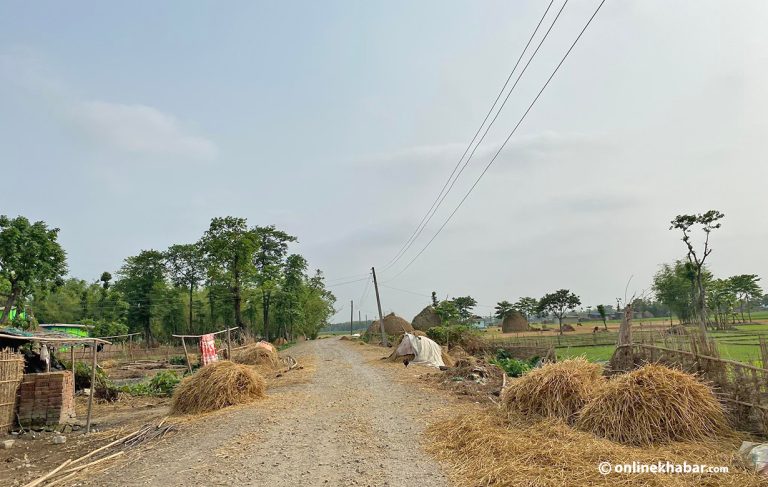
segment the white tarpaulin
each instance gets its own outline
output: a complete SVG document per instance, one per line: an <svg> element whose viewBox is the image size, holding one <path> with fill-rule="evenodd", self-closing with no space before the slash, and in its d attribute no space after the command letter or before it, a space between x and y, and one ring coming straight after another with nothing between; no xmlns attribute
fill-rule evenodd
<svg viewBox="0 0 768 487"><path fill-rule="evenodd" d="M396 351L397 356L414 355L414 359L409 362L436 367L441 367L445 365L442 359L442 351L440 346L435 342L427 337L417 336L409 333L405 333L401 342Z"/></svg>

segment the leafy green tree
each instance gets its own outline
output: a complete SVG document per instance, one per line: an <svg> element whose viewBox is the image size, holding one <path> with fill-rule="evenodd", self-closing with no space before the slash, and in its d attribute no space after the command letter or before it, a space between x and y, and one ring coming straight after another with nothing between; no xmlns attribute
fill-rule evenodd
<svg viewBox="0 0 768 487"><path fill-rule="evenodd" d="M538 302L535 298L531 297L521 297L514 305L514 309L521 313L529 321L536 315L538 307Z"/></svg>
<svg viewBox="0 0 768 487"><path fill-rule="evenodd" d="M303 319L300 325L296 331L304 334L312 339L316 338L320 330L327 326L329 318L335 313L334 306L336 299L334 295L325 288L324 276L320 270L316 270L315 274L310 278L305 280L305 284L301 302Z"/></svg>
<svg viewBox="0 0 768 487"><path fill-rule="evenodd" d="M563 335L563 328L562 321L568 310L572 311L581 304L580 298L569 290L565 289L560 290L544 295L539 301L537 311L540 312L551 314L558 318L559 324L560 334Z"/></svg>
<svg viewBox="0 0 768 487"><path fill-rule="evenodd" d="M707 303L714 316L715 321L722 329L727 324L728 316L732 316L735 320L735 308L738 302L738 297L733 285L733 282L729 279L714 279L709 282L707 286Z"/></svg>
<svg viewBox="0 0 768 487"><path fill-rule="evenodd" d="M696 296L696 272L690 262L677 260L674 264L662 264L660 270L654 275L652 288L657 299L667 307L677 316L681 323L690 323L695 316ZM711 274L705 267L702 272L702 279L705 285L713 278Z"/></svg>
<svg viewBox="0 0 768 487"><path fill-rule="evenodd" d="M495 308L495 317L499 319L503 320L512 314L515 310L513 304L508 301L505 300L498 302Z"/></svg>
<svg viewBox="0 0 768 487"><path fill-rule="evenodd" d="M431 296L432 306L435 307L437 306L439 302L438 303L437 295L435 291L432 291Z"/></svg>
<svg viewBox="0 0 768 487"><path fill-rule="evenodd" d="M284 277L281 288L277 295L276 306L276 313L279 319L278 336L290 337L295 325L303 319L303 310L301 306L301 296L305 285L307 262L305 258L297 254L293 254L287 257L285 265Z"/></svg>
<svg viewBox="0 0 768 487"><path fill-rule="evenodd" d="M231 296L235 322L238 327L245 329L241 311L243 283L248 281L255 273L253 259L258 245L257 236L254 231L248 229L246 219L228 216L221 218L213 218L208 229L200 240L200 246L205 254L208 266L209 281L225 284ZM214 308L212 303L212 315Z"/></svg>
<svg viewBox="0 0 768 487"><path fill-rule="evenodd" d="M255 269L255 282L261 290L262 298L262 308L264 325L264 336L270 341L270 325L269 316L272 294L278 285L284 265L289 243L297 241L297 238L277 229L273 225L264 227L257 226L252 230L255 236L256 248L253 258L253 265Z"/></svg>
<svg viewBox="0 0 768 487"><path fill-rule="evenodd" d="M606 308L603 304L599 304L596 308L604 324L604 328L606 331L608 330L607 325L607 317Z"/></svg>
<svg viewBox="0 0 768 487"><path fill-rule="evenodd" d="M8 292L0 319L0 324L7 322L12 308L25 298L34 290L49 289L61 284L67 269L65 252L57 241L59 228L49 229L42 220L31 224L28 219L21 216L11 219L4 215L0 215L0 277L8 282Z"/></svg>
<svg viewBox="0 0 768 487"><path fill-rule="evenodd" d="M472 314L472 309L477 305L477 301L470 296L465 296L463 297L457 297L452 300L458 311L459 316L462 322L467 322L471 318Z"/></svg>
<svg viewBox="0 0 768 487"><path fill-rule="evenodd" d="M741 319L742 323L746 322L744 318L744 308L746 307L748 315L749 321L752 322L751 311L752 302L761 300L763 292L759 284L760 279L757 275L751 274L744 274L730 277L729 282L740 303Z"/></svg>
<svg viewBox="0 0 768 487"><path fill-rule="evenodd" d="M199 245L193 244L177 244L169 247L165 254L165 258L166 270L171 281L176 287L183 287L188 294L188 329L193 330L193 303L194 291L205 278L205 263L203 253Z"/></svg>
<svg viewBox="0 0 768 487"><path fill-rule="evenodd" d="M708 316L706 309L706 293L704 277L705 261L712 251L709 245L709 239L712 231L721 227L720 220L726 215L716 210L711 210L702 214L678 215L671 222L670 230L676 229L681 231L683 235L682 240L687 248L687 260L694 272L696 290L694 310L702 333L705 337L707 332ZM703 247L698 254L691 240L690 232L695 225L700 226L705 235Z"/></svg>
<svg viewBox="0 0 768 487"><path fill-rule="evenodd" d="M447 326L456 323L460 318L460 314L458 309L454 301L450 300L444 300L440 302L436 305L434 309L436 313L441 319L441 323Z"/></svg>
<svg viewBox="0 0 768 487"><path fill-rule="evenodd" d="M123 294L128 304L127 322L135 329L141 329L145 335L145 339L149 342L153 341L152 319L158 315L161 310L157 308L162 306L167 298L164 294L165 282L165 258L162 252L154 250L143 250L137 255L126 258L124 264L118 273L119 279L115 285Z"/></svg>

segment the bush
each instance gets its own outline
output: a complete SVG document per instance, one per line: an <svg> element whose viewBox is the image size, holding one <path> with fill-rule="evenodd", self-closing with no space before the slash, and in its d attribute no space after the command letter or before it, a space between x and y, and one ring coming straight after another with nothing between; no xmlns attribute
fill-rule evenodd
<svg viewBox="0 0 768 487"><path fill-rule="evenodd" d="M513 377L519 377L526 373L534 368L541 359L537 356L525 361L512 358L506 350L500 349L494 359L490 360L490 363L497 365L505 371L508 376Z"/></svg>
<svg viewBox="0 0 768 487"><path fill-rule="evenodd" d="M91 388L91 367L83 362L76 362L74 371L75 381L75 389L80 390L88 388ZM109 382L107 375L101 368L97 367L96 372L96 380L97 384L105 384Z"/></svg>
<svg viewBox="0 0 768 487"><path fill-rule="evenodd" d="M186 360L184 356L179 355L177 356L171 356L169 359L169 363L172 365L187 365Z"/></svg>
<svg viewBox="0 0 768 487"><path fill-rule="evenodd" d="M453 344L457 344L465 334L469 334L473 332L467 325L450 325L448 326L438 326L430 328L427 332L427 336L439 344L444 345Z"/></svg>
<svg viewBox="0 0 768 487"><path fill-rule="evenodd" d="M143 382L121 387L121 391L136 396L170 396L175 388L182 379L173 371L161 371L154 376L149 382Z"/></svg>

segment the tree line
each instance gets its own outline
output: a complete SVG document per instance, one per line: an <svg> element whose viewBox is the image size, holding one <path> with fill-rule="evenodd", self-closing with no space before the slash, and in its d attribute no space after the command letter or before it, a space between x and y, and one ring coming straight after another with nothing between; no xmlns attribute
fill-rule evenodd
<svg viewBox="0 0 768 487"><path fill-rule="evenodd" d="M307 260L299 254L288 251L297 238L273 226L249 226L245 218L230 217L212 218L210 225L197 242L172 245L166 250L143 250L136 255L127 257L114 278L110 272L104 272L94 283L67 276L66 255L57 240L59 229L49 227L43 222L32 223L24 217L11 218L0 215L0 296L5 299L0 324L9 322L11 309L27 310L26 316L16 313L15 325L32 328L37 323L81 323L95 325L94 335L115 335L121 332L142 332L147 340L166 339L172 334L201 334L228 326L238 326L245 332L271 339L281 336L290 339L300 334L314 337L334 313L335 296L326 289L323 273L319 270L309 274Z"/></svg>

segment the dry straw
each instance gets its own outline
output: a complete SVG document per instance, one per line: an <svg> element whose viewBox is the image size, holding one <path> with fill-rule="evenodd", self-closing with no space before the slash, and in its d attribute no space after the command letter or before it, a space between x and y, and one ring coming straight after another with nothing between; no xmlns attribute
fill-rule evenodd
<svg viewBox="0 0 768 487"><path fill-rule="evenodd" d="M563 419L572 423L581 409L605 380L601 375L602 370L600 366L580 357L555 363L551 363L535 369L510 383L504 392L502 403L507 410L528 415Z"/></svg>
<svg viewBox="0 0 768 487"><path fill-rule="evenodd" d="M582 410L577 427L601 437L627 444L644 445L674 441L711 438L728 433L729 429L723 408L708 385L701 382L694 376L681 371L654 364L650 364L629 373L616 376L609 381Z"/></svg>
<svg viewBox="0 0 768 487"><path fill-rule="evenodd" d="M256 344L252 344L233 351L233 361L242 364L258 366L264 366L273 368L279 366L279 358L277 353L272 350Z"/></svg>
<svg viewBox="0 0 768 487"><path fill-rule="evenodd" d="M666 487L698 486L755 487L765 484L765 479L752 472L735 454L740 442L733 438L716 442L671 443L660 447L635 447L618 444L574 429L560 420L544 419L533 421L515 414L501 415L495 410L478 410L473 408L472 413L464 413L447 420L431 425L427 431L429 451L446 463L456 485L460 487L493 486L546 487L629 486ZM598 464L605 461L618 464L670 462L729 467L729 473L717 474L623 474L613 473L603 476L598 471Z"/></svg>
<svg viewBox="0 0 768 487"><path fill-rule="evenodd" d="M172 398L171 409L171 414L197 414L221 409L229 406L249 403L265 396L266 380L251 367L224 360L207 365L191 376L185 378L176 389Z"/></svg>

